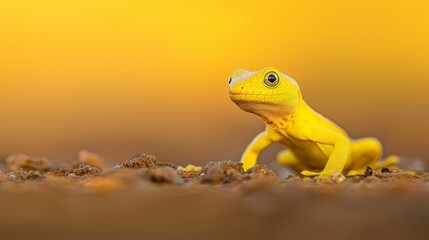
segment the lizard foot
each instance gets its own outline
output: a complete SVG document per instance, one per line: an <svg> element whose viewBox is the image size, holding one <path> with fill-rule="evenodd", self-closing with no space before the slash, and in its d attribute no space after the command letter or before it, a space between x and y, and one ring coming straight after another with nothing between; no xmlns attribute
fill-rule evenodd
<svg viewBox="0 0 429 240"><path fill-rule="evenodd" d="M304 177L304 181L309 179L309 177L313 176L318 181L320 181L325 182L323 181L329 182L334 181L335 183L339 183L344 181L346 179L344 175L343 175L337 171L334 172L330 171L313 172L311 171L305 170L300 173L305 176L307 177Z"/></svg>
<svg viewBox="0 0 429 240"><path fill-rule="evenodd" d="M304 171L301 171L301 174L304 176L310 177L311 176L317 176L321 173L319 172L315 172L306 170L302 170Z"/></svg>
<svg viewBox="0 0 429 240"><path fill-rule="evenodd" d="M329 171L314 172L312 171L305 170L301 171L301 174L308 177L316 176L317 177L330 177L334 176L335 172Z"/></svg>
<svg viewBox="0 0 429 240"><path fill-rule="evenodd" d="M383 167L387 167L391 165L399 162L399 158L398 157L393 155L388 157L383 161L375 162L371 167L374 169L382 169Z"/></svg>

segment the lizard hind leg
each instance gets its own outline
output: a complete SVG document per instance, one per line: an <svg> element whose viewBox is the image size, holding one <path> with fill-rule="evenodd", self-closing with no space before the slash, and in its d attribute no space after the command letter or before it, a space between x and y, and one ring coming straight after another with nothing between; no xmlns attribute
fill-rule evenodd
<svg viewBox="0 0 429 240"><path fill-rule="evenodd" d="M298 174L302 171L307 169L307 168L291 151L286 149L282 151L277 154L277 162L281 165L290 168Z"/></svg>
<svg viewBox="0 0 429 240"><path fill-rule="evenodd" d="M351 161L347 175L364 175L367 165L376 170L383 168L391 165L399 161L396 156L392 156L382 161L379 161L382 154L382 145L377 139L373 138L364 138L355 140L351 144Z"/></svg>

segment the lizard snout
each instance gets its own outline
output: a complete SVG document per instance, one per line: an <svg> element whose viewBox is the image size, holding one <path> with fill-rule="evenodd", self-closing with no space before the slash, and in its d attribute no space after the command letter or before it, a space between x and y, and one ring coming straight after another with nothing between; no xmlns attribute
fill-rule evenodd
<svg viewBox="0 0 429 240"><path fill-rule="evenodd" d="M239 94L244 90L244 86L238 86L230 85L229 88L229 93L232 94Z"/></svg>

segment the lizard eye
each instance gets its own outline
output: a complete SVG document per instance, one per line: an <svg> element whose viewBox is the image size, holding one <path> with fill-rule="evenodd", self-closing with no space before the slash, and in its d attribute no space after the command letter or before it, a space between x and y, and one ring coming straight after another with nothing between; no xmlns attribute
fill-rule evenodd
<svg viewBox="0 0 429 240"><path fill-rule="evenodd" d="M279 82L279 78L278 75L274 72L269 72L265 75L264 80L264 82L267 86L272 87L276 86L276 84L277 86Z"/></svg>
<svg viewBox="0 0 429 240"><path fill-rule="evenodd" d="M232 77L229 77L228 83L230 84L232 81Z"/></svg>

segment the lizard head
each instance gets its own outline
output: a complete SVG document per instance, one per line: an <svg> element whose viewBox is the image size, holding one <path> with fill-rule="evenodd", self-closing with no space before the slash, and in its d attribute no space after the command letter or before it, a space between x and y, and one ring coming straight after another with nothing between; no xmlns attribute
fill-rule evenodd
<svg viewBox="0 0 429 240"><path fill-rule="evenodd" d="M245 111L253 113L266 119L274 117L281 117L293 113L297 107L300 96L300 92L298 84L293 79L274 68L270 67L254 72L252 72L242 69L235 70L229 78L229 93L232 101Z"/></svg>

